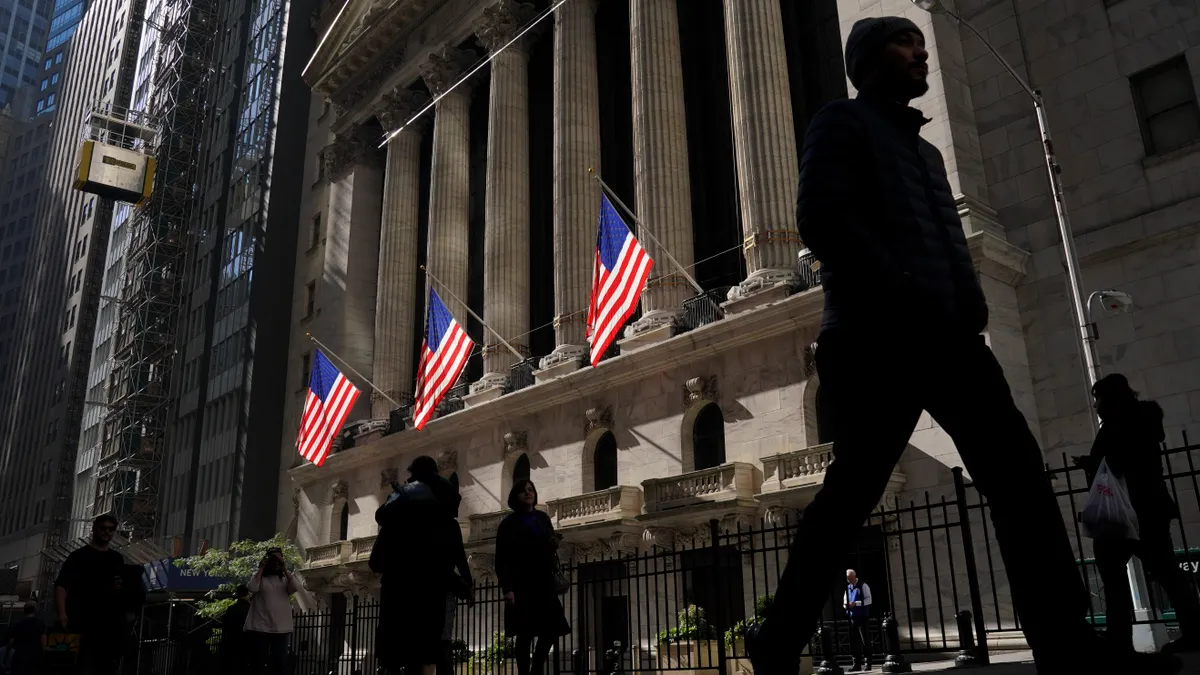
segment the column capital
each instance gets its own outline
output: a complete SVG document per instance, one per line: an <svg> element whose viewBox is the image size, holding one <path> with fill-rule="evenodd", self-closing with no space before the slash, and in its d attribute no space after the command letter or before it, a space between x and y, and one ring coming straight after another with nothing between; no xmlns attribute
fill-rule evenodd
<svg viewBox="0 0 1200 675"><path fill-rule="evenodd" d="M384 94L374 111L385 131L391 131L397 129L430 100L426 93L398 87ZM425 119L414 121L414 126L425 125Z"/></svg>
<svg viewBox="0 0 1200 675"><path fill-rule="evenodd" d="M461 50L450 47L446 47L431 54L421 68L421 76L435 97L448 91L477 59L476 53L472 50Z"/></svg>
<svg viewBox="0 0 1200 675"><path fill-rule="evenodd" d="M367 154L372 146L373 134L362 127L355 127L348 132L336 135L334 142L327 145L321 150L324 163L325 179L330 182L334 181L344 176L347 171Z"/></svg>
<svg viewBox="0 0 1200 675"><path fill-rule="evenodd" d="M536 16L536 9L532 4L519 2L515 0L498 0L496 3L484 9L481 17L474 23L473 28L476 35L489 51L494 51L504 46L518 33L521 28ZM530 33L524 39L512 46L523 51L528 47Z"/></svg>

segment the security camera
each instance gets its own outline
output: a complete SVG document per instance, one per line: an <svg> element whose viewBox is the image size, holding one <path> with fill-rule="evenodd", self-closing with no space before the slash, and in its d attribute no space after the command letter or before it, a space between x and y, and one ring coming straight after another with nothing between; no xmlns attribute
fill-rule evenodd
<svg viewBox="0 0 1200 675"><path fill-rule="evenodd" d="M1099 291L1097 294L1106 316L1117 316L1125 314L1133 310L1134 306L1133 298L1126 292L1115 290Z"/></svg>

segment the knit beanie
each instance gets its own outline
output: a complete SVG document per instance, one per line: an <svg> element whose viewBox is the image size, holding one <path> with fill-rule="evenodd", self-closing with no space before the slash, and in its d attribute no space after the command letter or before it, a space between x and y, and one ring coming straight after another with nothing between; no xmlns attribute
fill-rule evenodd
<svg viewBox="0 0 1200 675"><path fill-rule="evenodd" d="M867 18L857 21L852 27L846 42L845 57L847 74L851 82L856 88L860 89L863 78L876 57L891 38L901 32L913 32L924 35L915 23L904 17L889 16Z"/></svg>

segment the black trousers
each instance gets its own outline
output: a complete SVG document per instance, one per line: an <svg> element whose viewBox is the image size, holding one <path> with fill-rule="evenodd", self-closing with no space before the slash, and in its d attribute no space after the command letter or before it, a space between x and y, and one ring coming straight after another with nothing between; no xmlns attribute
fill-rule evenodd
<svg viewBox="0 0 1200 675"><path fill-rule="evenodd" d="M1090 630L1084 620L1087 598L1057 502L1044 471L1042 453L1021 412L1016 407L1002 369L981 336L907 338L886 332L863 336L835 330L822 334L815 353L821 388L828 387L834 411L834 458L822 487L802 517L761 638L763 648L781 657L796 657L814 631L829 591L829 580L837 579L850 562L844 553L852 547L852 539L877 504L923 410L928 411L954 443L971 478L990 503L995 535L1009 576L1015 608L1036 658L1059 655L1077 645Z"/></svg>
<svg viewBox="0 0 1200 675"><path fill-rule="evenodd" d="M865 661L869 667L872 661L872 651L870 635L870 627L868 619L864 618L852 618L850 623L849 632L850 649L853 660L856 665L860 665Z"/></svg>
<svg viewBox="0 0 1200 675"><path fill-rule="evenodd" d="M1111 643L1132 647L1132 621L1133 605L1126 566L1132 556L1137 556L1142 563L1145 572L1165 589L1185 638L1200 639L1200 601L1191 580L1179 567L1170 533L1170 521L1156 523L1143 529L1140 541L1118 540L1095 540L1095 560L1104 588L1106 625L1105 634Z"/></svg>

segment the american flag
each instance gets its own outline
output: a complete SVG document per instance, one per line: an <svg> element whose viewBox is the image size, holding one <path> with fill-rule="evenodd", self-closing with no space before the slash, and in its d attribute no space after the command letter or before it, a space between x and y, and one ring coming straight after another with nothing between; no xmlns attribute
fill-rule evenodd
<svg viewBox="0 0 1200 675"><path fill-rule="evenodd" d="M597 365L623 325L636 308L640 294L646 284L653 262L616 211L607 196L602 194L593 282L587 322L592 366Z"/></svg>
<svg viewBox="0 0 1200 675"><path fill-rule="evenodd" d="M329 453L333 438L340 431L360 392L318 349L315 355L310 381L309 391L306 401L296 445L298 452L307 460L318 466L322 465Z"/></svg>
<svg viewBox="0 0 1200 675"><path fill-rule="evenodd" d="M418 373L413 419L415 428L419 431L430 420L442 398L457 380L468 359L474 344L440 299L435 290L431 289L425 339L422 349Z"/></svg>

